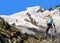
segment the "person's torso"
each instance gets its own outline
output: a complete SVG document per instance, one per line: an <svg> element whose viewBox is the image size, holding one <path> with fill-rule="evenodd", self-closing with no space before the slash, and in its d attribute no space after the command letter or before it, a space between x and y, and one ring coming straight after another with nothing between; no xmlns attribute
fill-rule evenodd
<svg viewBox="0 0 60 43"><path fill-rule="evenodd" d="M52 24L52 18L48 18L47 20L47 24Z"/></svg>

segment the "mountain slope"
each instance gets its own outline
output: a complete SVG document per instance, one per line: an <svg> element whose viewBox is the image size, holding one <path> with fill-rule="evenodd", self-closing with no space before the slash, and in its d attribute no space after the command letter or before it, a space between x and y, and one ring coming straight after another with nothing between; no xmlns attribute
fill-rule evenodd
<svg viewBox="0 0 60 43"><path fill-rule="evenodd" d="M30 34L25 33L25 34L22 34L22 32L20 30L22 30L19 28L19 30L15 27L15 25L10 26L3 18L0 17L0 43L42 43L42 42L45 42L43 38L44 36L42 35L44 32L37 31L35 28L28 28L28 29L26 29L26 31L28 31L28 33L30 33ZM33 35L33 34L31 34L31 33L34 33L35 32L36 34L38 34L38 35ZM25 27L23 27L23 26L20 28L25 29ZM51 39L49 40L49 43ZM30 32L29 30L31 30ZM38 33L40 33L39 35ZM47 43L48 41L46 41ZM33 32L33 31L35 31ZM25 31L25 30L24 31ZM51 41L52 42L52 41ZM59 41L58 41L59 42Z"/></svg>
<svg viewBox="0 0 60 43"><path fill-rule="evenodd" d="M36 7L30 7L25 10L26 11L19 12L8 16L4 15L6 16L2 15L1 16L3 19L4 17L4 20L10 24L10 25L15 24L17 28L21 28L23 26L24 28L24 26L28 28L36 28L39 32L41 30L45 31L47 26L46 25L46 20L41 17L45 16L49 14L52 14L54 21L56 25L56 29L58 34L60 31L59 27L60 29L60 20L58 18L60 18L59 15L60 17L60 13L59 10L60 6L57 7L52 10L48 11L50 10L45 10L39 6L34 6ZM20 30L24 31L24 29L22 29ZM27 31L26 31L27 33L29 32ZM23 32L23 33L24 33L25 32Z"/></svg>
<svg viewBox="0 0 60 43"><path fill-rule="evenodd" d="M11 43L13 42L13 43L36 43L37 42L37 43L45 43L46 42L46 43L51 43L51 42L54 42L56 41L59 42L58 39L60 39L60 20L59 19L60 19L60 11L59 11L60 10L60 6L58 6L54 8L52 8L48 10L45 10L39 6L35 6L35 7L30 7L26 9L25 11L19 12L13 14L8 16L7 15L0 15L1 19L0 19L0 30L2 31L0 32L2 35L0 35L0 39L1 41L3 40L1 38L4 38L4 41L7 41L5 40L6 39L6 37L2 37L4 35L8 37L8 41ZM50 30L48 35L48 39L45 40L44 37L45 36L45 31L47 27L47 25L46 25L46 20L41 17L48 15L48 14L52 14L52 16L56 25L57 34L56 34L53 32L53 37L55 39L56 35L58 39L54 40L54 41L51 41L51 39L50 38L52 37L50 36L52 32ZM4 34L7 34L7 35ZM2 21L1 20L2 19ZM4 29L2 30L2 29ZM12 33L13 32L13 34ZM51 29L50 29L51 30ZM53 29L54 30L54 29ZM13 31L12 30L13 30ZM12 31L12 32L11 31ZM17 36L18 35L18 36ZM11 39L12 38L12 39ZM8 43L8 42L7 43Z"/></svg>

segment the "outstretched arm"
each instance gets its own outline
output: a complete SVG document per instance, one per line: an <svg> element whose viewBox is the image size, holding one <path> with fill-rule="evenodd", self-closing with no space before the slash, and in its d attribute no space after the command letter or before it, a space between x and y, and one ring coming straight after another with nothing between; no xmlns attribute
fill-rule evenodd
<svg viewBox="0 0 60 43"><path fill-rule="evenodd" d="M46 19L49 18L47 17L49 16L45 16L41 18Z"/></svg>

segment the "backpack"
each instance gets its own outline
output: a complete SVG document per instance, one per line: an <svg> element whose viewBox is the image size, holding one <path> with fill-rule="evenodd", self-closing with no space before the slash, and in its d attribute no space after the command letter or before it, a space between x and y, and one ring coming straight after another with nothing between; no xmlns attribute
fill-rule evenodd
<svg viewBox="0 0 60 43"><path fill-rule="evenodd" d="M47 22L48 24L52 24L52 18L48 18Z"/></svg>

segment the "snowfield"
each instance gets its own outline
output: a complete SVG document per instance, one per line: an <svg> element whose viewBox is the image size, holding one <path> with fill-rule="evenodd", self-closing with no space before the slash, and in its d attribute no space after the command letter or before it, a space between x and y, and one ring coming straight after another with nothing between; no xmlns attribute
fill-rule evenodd
<svg viewBox="0 0 60 43"><path fill-rule="evenodd" d="M60 6L57 7L52 9L54 9L49 11L49 10L45 10L41 7L40 6L28 7L28 8L27 7L25 11L22 11L22 12L17 12L17 13L12 14L8 16L7 15L0 15L2 18L4 18L5 21L8 22L10 25L15 24L17 28L20 29L21 28L22 31L22 33L29 33L30 34L30 33L33 33L35 35L35 33L31 31L28 30L26 30L26 28L24 29L24 27L21 28L21 26L24 26L29 28L35 28L40 31L40 28L41 30L45 31L47 26L46 24L46 19L41 18L44 16L47 16L48 14L52 14L52 16L56 25L56 30L57 30L57 32L60 32L60 20L59 20L60 19L60 12L59 11L60 10ZM19 28L18 27L19 27ZM26 31L25 30L26 30Z"/></svg>

